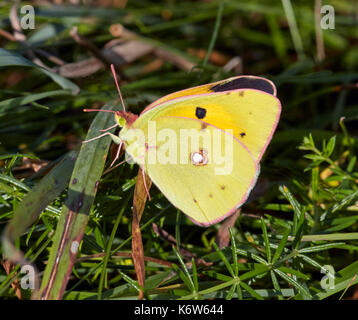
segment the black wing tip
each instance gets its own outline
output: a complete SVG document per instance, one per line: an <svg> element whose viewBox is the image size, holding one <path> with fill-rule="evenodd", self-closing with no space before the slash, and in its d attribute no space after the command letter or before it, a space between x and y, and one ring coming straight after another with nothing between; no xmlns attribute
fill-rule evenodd
<svg viewBox="0 0 358 320"><path fill-rule="evenodd" d="M240 76L240 77L221 83L214 85L209 89L213 92L220 92L233 90L240 89L254 89L262 91L272 95L276 95L276 89L273 83L269 80L264 78L252 76Z"/></svg>

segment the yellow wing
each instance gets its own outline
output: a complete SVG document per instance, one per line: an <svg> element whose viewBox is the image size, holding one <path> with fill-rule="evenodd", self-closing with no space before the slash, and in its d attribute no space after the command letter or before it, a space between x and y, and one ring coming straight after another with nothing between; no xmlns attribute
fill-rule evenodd
<svg viewBox="0 0 358 320"><path fill-rule="evenodd" d="M234 137L243 143L250 151L256 160L260 161L263 154L271 139L278 122L281 110L280 102L275 96L253 89L241 89L237 90L197 95L174 99L160 104L144 113L138 118L134 125L141 126L145 122L151 119L157 119L164 116L183 117L194 119L201 120L204 127L207 123L223 130L230 129L234 131Z"/></svg>
<svg viewBox="0 0 358 320"><path fill-rule="evenodd" d="M159 117L155 122L156 138L151 134L141 149L137 144L138 140L133 143L127 141L126 151L134 154L134 149L138 148L144 151L144 168L154 183L174 206L178 208L190 217L195 223L204 226L219 222L232 213L245 202L250 191L256 181L259 170L257 163L246 147L230 134L213 126L209 125L202 132L202 122L198 120L178 117ZM196 133L198 133L198 144L194 143ZM183 129L190 135L183 134ZM195 160L196 155L200 158ZM185 138L189 136L189 141Z"/></svg>
<svg viewBox="0 0 358 320"><path fill-rule="evenodd" d="M272 81L261 77L253 76L243 75L230 78L216 82L202 85L195 87L178 91L167 95L157 100L148 106L144 109L143 113L147 111L164 102L174 99L186 96L190 96L200 94L212 93L219 92L228 91L240 89L254 89L262 91L276 96L276 88Z"/></svg>
<svg viewBox="0 0 358 320"><path fill-rule="evenodd" d="M161 103L143 113L131 126L122 129L120 136L125 143L127 153L144 168L152 180L172 204L188 215L195 223L206 226L224 219L245 202L256 181L259 171L259 161L270 140L277 125L281 109L279 100L275 96L253 89L240 89L238 90L226 91L182 97ZM196 143L182 139L184 130L188 136L188 131L199 136ZM142 138L131 139L131 132L142 131ZM228 151L232 145L232 154ZM211 139L206 139L207 134Z"/></svg>

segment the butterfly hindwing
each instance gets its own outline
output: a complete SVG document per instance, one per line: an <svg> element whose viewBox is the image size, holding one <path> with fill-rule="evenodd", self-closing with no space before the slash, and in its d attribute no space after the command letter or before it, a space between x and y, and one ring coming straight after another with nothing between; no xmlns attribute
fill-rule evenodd
<svg viewBox="0 0 358 320"><path fill-rule="evenodd" d="M245 202L257 179L260 159L271 139L279 119L281 108L279 100L275 97L276 89L270 81L256 77L236 77L222 81L181 91L167 96L148 106L136 121L122 129L120 137L125 143L126 150L136 163L142 166L155 184L172 204L184 212L197 224L208 225L218 222L232 213ZM187 136L199 134L199 138L193 143L182 139L183 130ZM137 130L143 133L141 139L128 139Z"/></svg>
<svg viewBox="0 0 358 320"><path fill-rule="evenodd" d="M196 223L202 225L209 225L223 219L234 211L245 201L256 180L259 169L253 157L243 144L231 135L209 124L202 132L202 122L198 120L178 117L161 117L156 120L156 129L158 134L156 140L149 139L144 168L152 180L172 204L184 212ZM198 144L194 143L193 135L187 141L183 128L189 132L199 132ZM194 163L195 155L203 155L203 162ZM149 158L155 159L153 152L156 152L156 161L150 161ZM164 133L169 127L171 132Z"/></svg>

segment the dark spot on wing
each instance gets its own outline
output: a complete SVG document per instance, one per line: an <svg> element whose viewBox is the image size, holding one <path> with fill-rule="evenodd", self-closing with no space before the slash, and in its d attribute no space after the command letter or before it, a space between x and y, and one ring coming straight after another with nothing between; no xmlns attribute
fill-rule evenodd
<svg viewBox="0 0 358 320"><path fill-rule="evenodd" d="M202 119L206 116L206 112L207 112L205 108L197 107L195 113L195 114L198 119Z"/></svg>
<svg viewBox="0 0 358 320"><path fill-rule="evenodd" d="M242 138L246 136L246 133L245 132L241 132L240 135Z"/></svg>
<svg viewBox="0 0 358 320"><path fill-rule="evenodd" d="M246 91L240 91L239 94L239 96L243 97L245 92Z"/></svg>
<svg viewBox="0 0 358 320"><path fill-rule="evenodd" d="M220 188L221 190L225 190L226 187L223 185L221 185Z"/></svg>
<svg viewBox="0 0 358 320"><path fill-rule="evenodd" d="M214 92L219 92L240 89L254 89L262 91L270 94L274 94L275 90L272 84L267 80L263 78L250 77L246 77L244 76L233 80L215 85L209 89Z"/></svg>
<svg viewBox="0 0 358 320"><path fill-rule="evenodd" d="M203 130L207 128L208 125L206 125L208 124L203 122L201 125L201 129Z"/></svg>
<svg viewBox="0 0 358 320"><path fill-rule="evenodd" d="M197 203L197 201L194 197L193 199L194 203Z"/></svg>
<svg viewBox="0 0 358 320"><path fill-rule="evenodd" d="M210 196L208 197L213 198L213 195L211 194L208 195Z"/></svg>

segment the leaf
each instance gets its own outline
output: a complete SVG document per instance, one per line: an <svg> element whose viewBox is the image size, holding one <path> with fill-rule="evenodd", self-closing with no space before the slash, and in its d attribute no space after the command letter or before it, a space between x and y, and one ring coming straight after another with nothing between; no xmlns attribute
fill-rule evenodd
<svg viewBox="0 0 358 320"><path fill-rule="evenodd" d="M3 111L8 110L6 109L11 109L34 102L38 100L43 99L48 97L66 95L70 95L71 93L70 91L64 90L54 90L56 91L51 91L33 94L26 95L19 97L17 97L0 101L0 110Z"/></svg>
<svg viewBox="0 0 358 320"><path fill-rule="evenodd" d="M263 300L263 297L252 288L250 286L243 282L239 282L239 285L250 293L252 297L253 297L259 300Z"/></svg>
<svg viewBox="0 0 358 320"><path fill-rule="evenodd" d="M287 274L295 275L297 277L301 278L305 280L309 280L309 276L308 276L301 272L297 270L283 266L282 266L277 269Z"/></svg>
<svg viewBox="0 0 358 320"><path fill-rule="evenodd" d="M233 268L235 276L238 276L238 272L239 268L237 258L237 248L235 239L232 228L228 228L230 236L232 252L233 265L234 269Z"/></svg>
<svg viewBox="0 0 358 320"><path fill-rule="evenodd" d="M275 289L278 293L278 296L277 296L279 300L283 300L283 296L282 293L281 288L278 281L276 276L273 270L271 270L270 273L271 279Z"/></svg>
<svg viewBox="0 0 358 320"><path fill-rule="evenodd" d="M127 275L119 270L118 271L122 276L125 281L133 288L137 291L139 292L141 289L141 288L138 284L137 282L132 279Z"/></svg>
<svg viewBox="0 0 358 320"><path fill-rule="evenodd" d="M102 297L102 290L104 283L106 273L107 269L107 265L111 254L112 252L111 250L114 239L116 233L120 222L128 203L130 194L129 194L127 198L124 200L120 211L117 217L112 230L109 241L108 242L106 248L106 254L103 260L103 264L102 269L99 286L98 293L98 299L99 301ZM143 281L143 285L137 281L140 286L144 286L144 282Z"/></svg>
<svg viewBox="0 0 358 320"><path fill-rule="evenodd" d="M58 84L64 89L68 89L75 95L79 93L80 89L76 84L69 80L57 74L47 70L40 66L35 64L18 53L13 51L10 51L0 48L0 67L16 66L33 67L40 71L49 77Z"/></svg>
<svg viewBox="0 0 358 320"><path fill-rule="evenodd" d="M291 204L294 211L293 224L292 232L295 237L293 244L294 249L295 247L296 249L298 245L302 236L303 229L304 223L304 213L300 204L294 197L286 186L280 186L279 189L280 191L286 198L290 203Z"/></svg>
<svg viewBox="0 0 358 320"><path fill-rule="evenodd" d="M333 241L338 240L342 241L347 240L357 240L358 238L358 232L352 233L343 233L327 234L311 235L307 235L303 236L301 240L304 241L313 241L311 242L320 241ZM289 236L289 240L294 240L294 238L290 237Z"/></svg>
<svg viewBox="0 0 358 320"><path fill-rule="evenodd" d="M328 250L334 248L338 248L343 245L346 244L342 242L340 243L336 243L326 244L314 246L309 247L297 250L300 252L298 253L308 253L321 251Z"/></svg>
<svg viewBox="0 0 358 320"><path fill-rule="evenodd" d="M271 255L270 244L269 240L266 226L265 222L263 218L261 218L261 226L265 243L265 247L267 260L268 263L271 263Z"/></svg>
<svg viewBox="0 0 358 320"><path fill-rule="evenodd" d="M331 157L330 156L332 153L334 149L336 141L336 136L332 136L334 137L330 138L328 143L324 151L325 152L327 157Z"/></svg>
<svg viewBox="0 0 358 320"><path fill-rule="evenodd" d="M103 170L109 147L111 141L109 137L104 137L82 145L80 152L73 171L66 200L62 210L60 219L57 226L53 244L51 249L50 256L44 274L40 291L35 293L33 298L50 299L61 299L67 284L77 252L79 246L88 220L88 216L96 194L99 181ZM88 140L99 135L99 130L110 127L114 123L113 114L105 112L99 112L92 123L86 138ZM107 109L112 107L105 106Z"/></svg>
<svg viewBox="0 0 358 320"><path fill-rule="evenodd" d="M213 245L216 251L219 255L221 259L224 263L231 276L234 278L235 276L235 274L233 270L231 265L223 253L219 248L215 242L213 242Z"/></svg>
<svg viewBox="0 0 358 320"><path fill-rule="evenodd" d="M325 213L324 218L325 218L329 215L336 212L336 211L340 210L354 201L358 196L358 190L354 191L356 192L353 192L344 198L340 201L335 203L334 205L327 210L327 213Z"/></svg>
<svg viewBox="0 0 358 320"><path fill-rule="evenodd" d="M312 160L319 161L324 161L325 159L325 158L319 155L313 154L306 154L308 155L304 155L304 159L305 158Z"/></svg>
<svg viewBox="0 0 358 320"><path fill-rule="evenodd" d="M283 235L281 240L280 241L279 245L274 254L272 261L272 263L275 263L277 261L284 249L290 233L290 229L287 228L285 231L284 235Z"/></svg>
<svg viewBox="0 0 358 320"><path fill-rule="evenodd" d="M21 183L14 178L9 177L6 180L19 186L29 192L15 210L14 215L10 222L8 223L2 236L2 248L4 256L11 261L20 265L26 264L30 264L20 250L15 247L14 243L33 222L39 217L41 213L54 199L58 197L67 185L72 171L77 154L74 150L65 156L33 189L31 189L21 182ZM0 286L0 288L5 288L9 284L7 278ZM35 271L35 288L38 288L38 280L37 271ZM34 265L34 270L36 270Z"/></svg>
<svg viewBox="0 0 358 320"><path fill-rule="evenodd" d="M13 241L19 237L40 215L43 210L64 190L70 179L70 175L74 166L75 161L77 154L74 150L65 156L35 187L32 190L22 183L18 182L15 178L8 177L8 181L13 183L29 192L24 198L15 210L13 218L7 226L4 233L4 237L9 241ZM6 251L6 246L3 246L5 255L10 259L12 253Z"/></svg>
<svg viewBox="0 0 358 320"><path fill-rule="evenodd" d="M348 286L352 286L358 283L358 260L344 268L338 272L334 273L335 279L334 284L334 288L330 289L331 288L324 289L318 284L311 287L310 286L310 290L318 291L313 297L313 299L317 299L321 300L326 298L346 289ZM298 299L301 296L297 296ZM322 276L323 278L323 273Z"/></svg>
<svg viewBox="0 0 358 320"><path fill-rule="evenodd" d="M177 250L175 246L172 246L172 248L176 255L183 269L183 271L179 268L178 268L180 272L178 273L180 274L182 273L181 277L191 291L195 291L195 286L191 276L188 269L183 260L181 256L179 251Z"/></svg>
<svg viewBox="0 0 358 320"><path fill-rule="evenodd" d="M287 282L291 284L301 293L303 297L310 298L311 298L311 294L307 291L307 289L298 282L291 277L289 276L285 273L277 269L273 270L282 278L286 280Z"/></svg>

